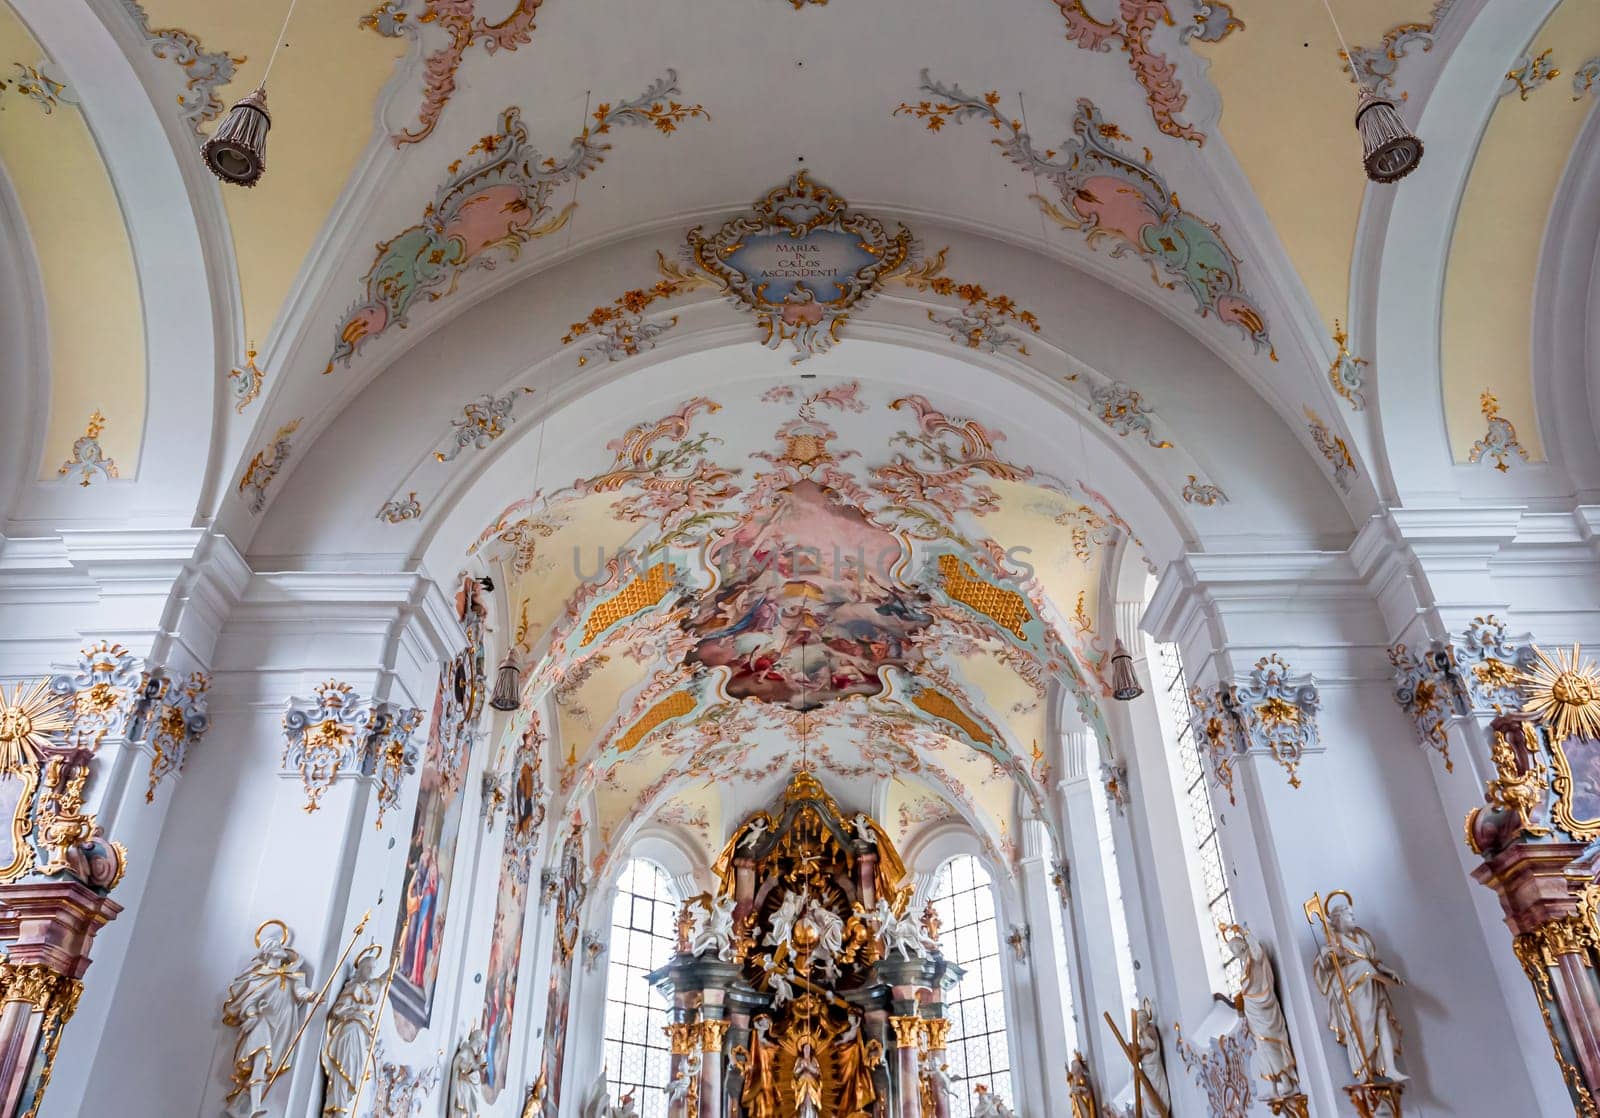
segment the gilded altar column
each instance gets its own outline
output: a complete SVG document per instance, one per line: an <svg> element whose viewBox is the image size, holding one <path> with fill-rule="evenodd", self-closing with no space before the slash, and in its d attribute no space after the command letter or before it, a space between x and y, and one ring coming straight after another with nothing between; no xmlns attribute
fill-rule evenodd
<svg viewBox="0 0 1600 1118"><path fill-rule="evenodd" d="M0 967L0 1117L9 1118L35 1112L48 1084L63 1030L76 1008L95 935L122 910L120 904L75 880L24 881L0 888L5 914L0 919L0 938L8 952Z"/></svg>
<svg viewBox="0 0 1600 1118"><path fill-rule="evenodd" d="M898 1091L895 1113L897 1118L932 1118L923 1114L921 1104L919 1054L919 1045L923 1035L924 1021L914 1014L906 1016L891 1016L890 1023L894 1032L896 1048L896 1083Z"/></svg>
<svg viewBox="0 0 1600 1118"><path fill-rule="evenodd" d="M1563 809L1562 797L1571 785L1553 792L1546 777L1544 734L1524 716L1504 715L1492 720L1494 776L1486 783L1486 804L1467 816L1467 845L1485 859L1471 876L1496 893L1513 937L1513 952L1528 979L1577 1114L1585 1118L1600 1118L1600 983L1595 968L1600 962L1600 845L1578 841L1588 833L1571 834L1571 812Z"/></svg>
<svg viewBox="0 0 1600 1118"><path fill-rule="evenodd" d="M726 1108L724 1096L726 1079L724 1045L730 1025L728 1020L717 1017L706 1017L700 1023L701 1063L699 1098L699 1118L723 1118ZM722 1013L722 1007L707 1007L709 1012Z"/></svg>

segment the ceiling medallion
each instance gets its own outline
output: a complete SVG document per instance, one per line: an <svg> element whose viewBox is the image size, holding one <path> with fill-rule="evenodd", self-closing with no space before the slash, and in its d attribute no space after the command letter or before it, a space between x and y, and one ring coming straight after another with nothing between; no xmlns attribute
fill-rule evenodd
<svg viewBox="0 0 1600 1118"><path fill-rule="evenodd" d="M688 233L689 252L696 265L719 282L733 300L755 314L766 333L762 343L775 350L788 340L796 348L795 364L832 347L851 310L871 300L886 277L911 261L915 249L911 231L899 225L892 234L878 219L856 212L828 187L811 181L803 170L759 200L747 214L733 218L709 236L696 227Z"/></svg>

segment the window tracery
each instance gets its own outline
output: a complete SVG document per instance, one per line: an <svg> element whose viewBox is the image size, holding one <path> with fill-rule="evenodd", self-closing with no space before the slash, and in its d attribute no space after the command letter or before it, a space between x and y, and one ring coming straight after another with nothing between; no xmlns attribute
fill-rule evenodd
<svg viewBox="0 0 1600 1118"><path fill-rule="evenodd" d="M626 864L618 880L612 913L607 984L603 1059L607 1085L614 1101L631 1092L641 1118L662 1118L666 1113L666 1089L669 1083L668 1004L644 976L669 962L675 950L675 921L678 899L667 873L653 862L637 857Z"/></svg>
<svg viewBox="0 0 1600 1118"><path fill-rule="evenodd" d="M992 879L982 863L973 855L959 855L946 861L938 872L928 896L942 924L941 945L947 958L966 971L957 984L945 993L946 1014L953 1022L947 1047L951 1077L965 1089L951 1092L950 1102L951 1118L972 1118L976 1085L985 1084L993 1094L1008 1100L1015 1099L1001 968L1000 940Z"/></svg>

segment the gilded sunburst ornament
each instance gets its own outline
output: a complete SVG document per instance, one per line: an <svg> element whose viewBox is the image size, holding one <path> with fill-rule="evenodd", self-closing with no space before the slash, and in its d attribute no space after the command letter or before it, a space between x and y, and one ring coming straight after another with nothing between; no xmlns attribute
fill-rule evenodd
<svg viewBox="0 0 1600 1118"><path fill-rule="evenodd" d="M1523 710L1539 717L1547 726L1554 742L1561 743L1571 736L1600 741L1600 673L1593 663L1581 660L1581 645L1575 644L1570 654L1564 649L1557 649L1554 660L1538 647L1533 648L1539 662L1523 672L1523 686L1527 696Z"/></svg>
<svg viewBox="0 0 1600 1118"><path fill-rule="evenodd" d="M65 732L72 725L66 710L65 697L51 692L46 681L41 680L28 687L22 683L16 684L9 699L0 688L0 775L14 775L39 762L41 750L49 744L49 735Z"/></svg>

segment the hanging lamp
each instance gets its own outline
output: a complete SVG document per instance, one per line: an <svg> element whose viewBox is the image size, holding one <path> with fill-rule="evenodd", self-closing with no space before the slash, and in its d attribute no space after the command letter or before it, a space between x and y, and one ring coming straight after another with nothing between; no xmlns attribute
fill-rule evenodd
<svg viewBox="0 0 1600 1118"><path fill-rule="evenodd" d="M1383 184L1393 184L1413 172L1420 164L1424 150L1422 142L1406 125L1394 101L1365 86L1353 54L1339 27L1329 0L1322 1L1341 45L1344 59L1358 88L1358 102L1354 122L1363 145L1363 168L1369 180Z"/></svg>
<svg viewBox="0 0 1600 1118"><path fill-rule="evenodd" d="M1120 637L1115 640L1111 657L1112 679L1112 698L1118 701L1127 702L1134 700L1144 693L1134 670L1131 656Z"/></svg>
<svg viewBox="0 0 1600 1118"><path fill-rule="evenodd" d="M219 180L230 185L253 187L264 174L267 135L271 127L271 118L267 106L266 84L279 50L283 45L296 0L290 0L282 27L274 45L260 83L255 90L232 106L220 125L200 149L206 165Z"/></svg>
<svg viewBox="0 0 1600 1118"><path fill-rule="evenodd" d="M496 681L490 701L490 706L497 711L507 712L516 710L519 705L520 671L514 647L509 649L497 670Z"/></svg>

